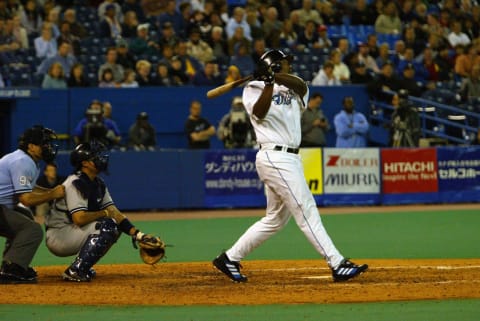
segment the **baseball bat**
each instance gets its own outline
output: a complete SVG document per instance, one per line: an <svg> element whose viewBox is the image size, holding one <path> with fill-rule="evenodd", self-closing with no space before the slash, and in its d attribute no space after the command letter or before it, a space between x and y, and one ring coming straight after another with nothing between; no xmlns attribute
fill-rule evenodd
<svg viewBox="0 0 480 321"><path fill-rule="evenodd" d="M208 91L207 93L207 97L210 98L215 98L228 92L235 88L240 86L245 83L253 79L253 75L251 75L237 80L217 87Z"/></svg>

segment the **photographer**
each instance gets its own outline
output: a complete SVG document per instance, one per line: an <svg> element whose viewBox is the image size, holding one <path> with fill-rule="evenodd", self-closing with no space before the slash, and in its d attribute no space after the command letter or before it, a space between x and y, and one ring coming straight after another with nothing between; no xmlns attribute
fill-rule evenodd
<svg viewBox="0 0 480 321"><path fill-rule="evenodd" d="M236 96L232 99L231 110L223 116L219 124L217 135L220 140L224 143L225 148L247 148L255 146L255 134L248 115L243 104L242 97Z"/></svg>
<svg viewBox="0 0 480 321"><path fill-rule="evenodd" d="M85 117L78 123L74 131L74 141L76 145L94 140L100 141L101 142L110 148L117 146L121 140L121 134L116 124L109 119L103 117L103 105L100 101L94 100L87 109L85 113Z"/></svg>
<svg viewBox="0 0 480 321"><path fill-rule="evenodd" d="M402 89L392 97L392 104L394 108L394 111L392 115L391 128L391 143L392 147L418 147L421 134L420 119L417 111L411 104L408 99L409 94L407 90Z"/></svg>

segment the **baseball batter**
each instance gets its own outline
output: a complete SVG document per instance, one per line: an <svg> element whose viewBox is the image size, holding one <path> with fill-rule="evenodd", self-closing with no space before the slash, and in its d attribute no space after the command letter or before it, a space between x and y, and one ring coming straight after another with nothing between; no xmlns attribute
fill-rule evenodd
<svg viewBox="0 0 480 321"><path fill-rule="evenodd" d="M336 248L323 226L315 201L307 185L298 147L301 141L301 115L308 101L309 89L303 80L293 75L288 74L293 57L278 50L272 50L265 53L261 58L255 74L255 79L247 84L243 91L243 102L252 122L260 148L256 157L256 167L259 176L265 184L267 201L266 216L251 226L237 241L232 247L213 260L213 265L235 282L247 282L247 277L240 272L240 261L271 236L284 227L292 215L301 230L314 247L326 260L332 271L333 281L345 281L367 271L368 265L357 265L343 257Z"/></svg>
<svg viewBox="0 0 480 321"><path fill-rule="evenodd" d="M92 267L103 257L120 236L120 231L132 237L134 241L140 240L146 235L138 230L116 207L104 182L98 175L101 171L106 171L108 166L108 152L104 145L98 142L80 144L72 152L70 156L71 163L75 169L75 173L67 177L63 184L65 188L65 197L56 201L51 210L45 217L46 233L46 244L49 250L57 256L63 257L76 255L74 262L66 269L62 276L64 280L76 282L89 282L96 274Z"/></svg>

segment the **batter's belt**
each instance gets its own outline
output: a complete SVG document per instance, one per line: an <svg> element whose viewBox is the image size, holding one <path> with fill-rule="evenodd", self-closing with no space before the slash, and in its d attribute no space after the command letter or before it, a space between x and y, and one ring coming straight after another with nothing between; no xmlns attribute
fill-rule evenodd
<svg viewBox="0 0 480 321"><path fill-rule="evenodd" d="M270 150L281 151L294 154L298 154L299 152L299 148L291 147L290 147L286 145L277 144L267 143L265 144L261 144L260 147L261 150Z"/></svg>

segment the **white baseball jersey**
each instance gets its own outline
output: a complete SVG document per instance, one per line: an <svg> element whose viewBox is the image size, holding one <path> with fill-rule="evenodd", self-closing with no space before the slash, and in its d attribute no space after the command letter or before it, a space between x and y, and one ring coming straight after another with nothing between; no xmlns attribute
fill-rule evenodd
<svg viewBox="0 0 480 321"><path fill-rule="evenodd" d="M257 141L260 145L267 143L274 143L296 148L300 145L301 139L301 114L308 101L309 91L307 90L305 96L301 98L290 89L284 86L276 84L274 86L271 106L265 118L260 120L253 114L253 106L260 96L264 87L264 81L253 81L248 83L243 92L243 102L246 109L252 120L252 124L256 133Z"/></svg>

